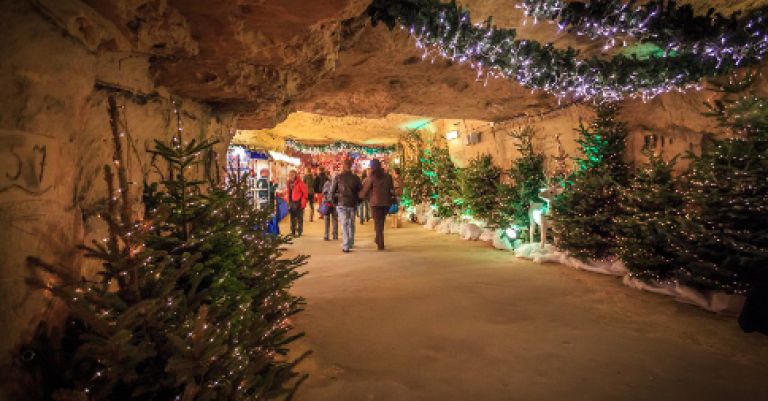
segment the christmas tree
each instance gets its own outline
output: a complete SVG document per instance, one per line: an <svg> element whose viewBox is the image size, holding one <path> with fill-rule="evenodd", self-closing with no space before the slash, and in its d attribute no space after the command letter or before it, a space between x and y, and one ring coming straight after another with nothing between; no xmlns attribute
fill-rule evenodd
<svg viewBox="0 0 768 401"><path fill-rule="evenodd" d="M288 358L286 345L301 335L293 332L290 317L300 311L304 300L288 293L293 282L302 275L296 269L304 263L305 257L281 258L286 239L263 232L271 215L252 209L240 188L204 188L204 182L191 178L189 173L214 142L192 140L186 144L177 136L169 146L158 142L153 152L168 164L160 185L146 185L145 201L150 205L143 219L135 220L117 132L113 128L116 152L117 186L112 168L106 165L107 204L102 216L108 228L107 238L84 248L88 257L100 261L102 269L91 278L80 278L77 273L30 257L30 264L46 274L32 281L65 303L69 314L64 330L49 337L44 329L37 331L46 341L33 341L24 351L44 358L29 358L22 368L43 381L37 384L46 399L104 401L241 400L263 400L290 396L302 379L293 369L299 359Z"/></svg>
<svg viewBox="0 0 768 401"><path fill-rule="evenodd" d="M404 159L404 167L403 171L404 179L404 189L401 203L405 206L415 205L431 201L433 192L432 180L426 173L427 159L428 153L425 152L424 142L420 134L419 130L407 130L401 137L401 142L408 153L409 158Z"/></svg>
<svg viewBox="0 0 768 401"><path fill-rule="evenodd" d="M649 154L649 164L635 173L628 186L621 191L620 203L623 213L615 219L615 223L618 227L618 240L617 254L623 261L633 277L645 280L662 281L674 278L678 267L675 254L672 250L672 241L676 231L675 221L681 215L683 207L682 194L676 189L676 181L672 173L676 158L669 162L664 161L662 157Z"/></svg>
<svg viewBox="0 0 768 401"><path fill-rule="evenodd" d="M530 204L543 202L539 195L540 191L545 186L544 165L544 155L535 151L533 145L535 130L531 127L524 127L509 134L515 141L520 157L514 160L509 175L512 185L503 185L499 192L500 196L500 212L502 227L508 227L514 224L520 233L527 233L530 223L529 214ZM521 234L521 238L527 238L526 234Z"/></svg>
<svg viewBox="0 0 768 401"><path fill-rule="evenodd" d="M616 120L618 109L616 105L607 103L596 107L597 117L587 128L582 122L577 130L580 136L577 141L584 157L575 160L577 168L567 181L563 193L554 199L553 206L554 231L560 248L585 261L603 259L614 256L617 250L617 228L614 222L615 218L621 215L620 197L622 188L626 186L628 178L628 168L623 158L627 133L625 124Z"/></svg>
<svg viewBox="0 0 768 401"><path fill-rule="evenodd" d="M768 100L746 90L754 79L751 75L741 82L720 84L720 88L726 94L724 99L711 105L711 115L717 117L729 137L717 141L709 148L704 148L700 156L694 158L686 178L684 188L685 214L680 221L682 229L681 240L676 247L683 269L680 279L684 283L701 289L722 290L731 293L745 293L756 281L765 280L768 263L768 165Z"/></svg>
<svg viewBox="0 0 768 401"><path fill-rule="evenodd" d="M467 167L462 171L461 180L462 197L467 211L475 218L487 222L492 226L496 222L498 189L500 177L500 169L494 166L492 156L485 154L472 159Z"/></svg>
<svg viewBox="0 0 768 401"><path fill-rule="evenodd" d="M404 168L404 203L415 205L432 201L433 188L432 181L426 173L426 155L421 151L419 155L413 160L409 161Z"/></svg>
<svg viewBox="0 0 768 401"><path fill-rule="evenodd" d="M425 174L430 178L434 193L432 195L432 203L436 208L436 215L444 218L457 216L462 206L464 200L460 198L460 192L459 171L451 159L449 151L447 147L434 146L427 153Z"/></svg>

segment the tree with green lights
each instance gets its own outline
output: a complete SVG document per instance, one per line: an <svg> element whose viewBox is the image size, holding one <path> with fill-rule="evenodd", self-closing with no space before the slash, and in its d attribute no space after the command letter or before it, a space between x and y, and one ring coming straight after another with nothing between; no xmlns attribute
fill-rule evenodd
<svg viewBox="0 0 768 401"><path fill-rule="evenodd" d="M432 199L432 203L436 208L436 216L445 218L457 216L461 209L463 202L460 189L459 171L450 157L449 148L434 145L427 153L425 173L431 180L433 190Z"/></svg>
<svg viewBox="0 0 768 401"><path fill-rule="evenodd" d="M544 163L545 158L543 154L535 151L533 145L533 141L535 134L533 127L528 126L512 132L510 136L514 139L520 156L514 160L508 176L512 182L511 186L502 183L499 191L500 227L508 227L514 224L522 234L520 238L528 238L526 234L530 225L529 214L530 204L543 202L539 195L541 189L545 186Z"/></svg>
<svg viewBox="0 0 768 401"><path fill-rule="evenodd" d="M406 206L424 203L428 203L432 201L433 187L431 178L426 174L428 161L428 152L425 151L425 146L424 141L420 134L419 130L409 130L401 135L401 142L407 152L407 158L403 158L403 165L404 187L403 194L401 202Z"/></svg>
<svg viewBox="0 0 768 401"><path fill-rule="evenodd" d="M745 293L756 281L765 283L768 267L768 178L768 100L748 90L753 77L749 76L743 82L723 84L719 87L725 94L724 100L713 103L709 115L716 117L728 132L728 138L715 141L712 147L702 149L701 155L693 159L683 189L686 211L680 222L681 228L680 242L677 247L683 271L680 278L683 283L702 289L726 291L730 293Z"/></svg>
<svg viewBox="0 0 768 401"><path fill-rule="evenodd" d="M558 246L572 255L584 261L605 259L617 255L617 226L613 221L623 213L620 203L622 189L626 186L629 173L628 165L623 160L626 144L627 129L624 123L617 121L618 105L606 103L596 107L596 118L588 127L580 122L578 143L583 157L575 160L577 168L567 181L563 193L555 198L552 205L552 215L555 223L553 229L558 240Z"/></svg>
<svg viewBox="0 0 768 401"><path fill-rule="evenodd" d="M461 185L462 197L464 201L465 210L471 214L474 218L486 222L492 226L497 220L498 206L497 202L501 170L493 164L493 158L487 154L482 154L471 160L466 168L461 171Z"/></svg>
<svg viewBox="0 0 768 401"><path fill-rule="evenodd" d="M404 177L404 183L403 202L407 205L411 204L414 205L432 201L433 188L432 181L426 173L425 159L426 155L422 152L420 155L406 164L403 171Z"/></svg>
<svg viewBox="0 0 768 401"><path fill-rule="evenodd" d="M667 162L660 156L649 154L649 164L635 173L628 186L621 191L620 203L623 213L615 218L615 223L618 228L617 246L616 251L629 270L632 276L643 280L658 281L673 279L678 269L677 261L672 245L677 228L676 223L683 210L682 194L677 190L677 181L672 174L676 159Z"/></svg>
<svg viewBox="0 0 768 401"><path fill-rule="evenodd" d="M302 275L297 270L306 257L282 258L286 238L268 234L264 229L272 214L251 208L241 187L204 189L204 183L190 176L191 169L214 143L191 141L185 145L178 137L169 145L158 142L153 152L167 163L160 185L148 185L144 200L153 200L143 219L134 220L129 187L116 133L117 186L112 168L106 165L107 201L102 216L109 230L106 239L85 247L86 256L100 262L101 269L90 278L79 277L79 273L30 257L30 264L45 275L32 281L64 303L69 314L61 331L50 333L42 326L35 340L25 348L26 360L22 369L42 382L35 384L42 399L104 401L142 401L265 400L290 396L303 379L293 370L298 360L287 357L287 345L301 335L294 333L290 318L302 309L303 300L289 292L293 282Z"/></svg>

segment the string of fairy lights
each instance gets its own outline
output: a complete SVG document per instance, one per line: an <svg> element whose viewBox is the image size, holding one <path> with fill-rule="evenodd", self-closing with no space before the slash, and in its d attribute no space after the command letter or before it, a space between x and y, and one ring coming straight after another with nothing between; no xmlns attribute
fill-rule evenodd
<svg viewBox="0 0 768 401"><path fill-rule="evenodd" d="M523 9L526 16L534 17L534 23L539 19L557 22L559 30L594 39L604 39L606 50L620 43L626 47L628 40L657 43L667 54L691 53L706 59L715 59L718 66L738 66L745 62L752 63L758 62L768 50L768 21L765 17L766 8L757 9L744 15L724 16L711 10L705 15L695 15L692 7L688 4L678 6L675 1L655 0L639 5L635 0L627 2L620 0L599 0L567 2L560 0L522 0L518 7Z"/></svg>
<svg viewBox="0 0 768 401"><path fill-rule="evenodd" d="M650 19L624 24L613 20L624 18L635 9L607 8L612 12L603 18L600 14L580 19L568 17L574 14L565 12L571 9L554 0L532 0L522 3L528 14L554 19L565 16L560 25L586 34L590 37L607 37L610 33L634 35L641 39L648 38L666 39L661 52L651 53L647 58L620 54L605 58L580 58L578 51L571 48L559 49L550 44L542 44L536 41L517 39L517 30L495 27L490 18L481 24L473 24L469 11L453 2L444 4L437 0L376 0L368 10L374 24L381 22L392 28L399 26L415 38L417 47L423 50L423 59L445 58L460 64L468 64L477 71L478 79L504 78L512 79L533 90L543 90L563 99L616 101L628 97L648 99L665 92L700 88L700 79L730 72L737 66L758 62L768 49L763 32L764 21L760 14L737 24L736 28L721 22L715 23L721 36L709 35L706 40L679 39L672 34L689 32L675 28L669 35L656 34L669 15L679 14L649 11Z"/></svg>
<svg viewBox="0 0 768 401"><path fill-rule="evenodd" d="M383 146L375 146L361 145L343 141L337 141L326 144L307 144L289 138L285 140L286 147L300 153L311 155L345 153L357 153L369 156L384 155L394 153L397 149L395 145Z"/></svg>

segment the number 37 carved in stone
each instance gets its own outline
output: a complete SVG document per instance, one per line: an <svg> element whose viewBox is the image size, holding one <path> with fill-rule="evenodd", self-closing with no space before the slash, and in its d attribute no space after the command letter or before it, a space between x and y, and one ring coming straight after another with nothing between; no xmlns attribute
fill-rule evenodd
<svg viewBox="0 0 768 401"><path fill-rule="evenodd" d="M41 195L51 189L51 185L44 185L46 174L46 166L50 145L53 138L23 132L0 130L0 193L16 189L32 195Z"/></svg>

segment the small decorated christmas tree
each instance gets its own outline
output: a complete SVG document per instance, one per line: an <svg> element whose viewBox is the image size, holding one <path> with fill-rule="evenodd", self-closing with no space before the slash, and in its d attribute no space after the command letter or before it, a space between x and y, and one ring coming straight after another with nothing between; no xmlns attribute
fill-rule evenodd
<svg viewBox="0 0 768 401"><path fill-rule="evenodd" d="M587 128L581 123L578 129L580 136L577 142L584 157L576 160L577 169L566 182L563 193L554 199L553 208L554 229L560 248L585 261L603 259L615 256L617 251L617 229L614 220L623 213L620 203L621 192L628 179L628 168L623 158L627 133L625 124L616 120L618 108L615 104L604 104L596 108L597 117Z"/></svg>
<svg viewBox="0 0 768 401"><path fill-rule="evenodd" d="M493 160L490 155L484 154L472 159L467 167L462 171L461 180L462 197L464 201L465 210L471 214L474 218L491 224L497 220L496 216L497 212L497 203L500 175L500 169L493 164Z"/></svg>
<svg viewBox="0 0 768 401"><path fill-rule="evenodd" d="M749 75L743 82L721 84L721 90L726 93L725 99L711 105L712 115L718 118L730 137L716 141L711 147L703 149L701 156L694 158L684 184L685 215L680 221L682 232L677 249L683 269L680 279L683 283L702 289L741 293L748 291L753 283L767 281L768 257L768 169L768 100L747 90L753 78Z"/></svg>
<svg viewBox="0 0 768 401"><path fill-rule="evenodd" d="M629 186L621 191L620 203L623 213L615 219L615 223L618 227L617 254L629 269L632 276L643 280L662 281L674 278L678 267L675 253L672 248L677 218L682 214L683 206L682 194L678 191L672 171L675 164L675 159L669 162L664 161L662 157L651 154L648 165L636 172L630 182Z"/></svg>

